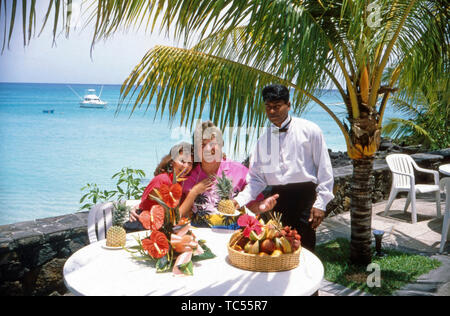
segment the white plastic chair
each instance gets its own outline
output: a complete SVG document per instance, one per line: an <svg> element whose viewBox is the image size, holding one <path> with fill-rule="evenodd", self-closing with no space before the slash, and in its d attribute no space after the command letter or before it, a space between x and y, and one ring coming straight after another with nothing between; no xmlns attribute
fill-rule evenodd
<svg viewBox="0 0 450 316"><path fill-rule="evenodd" d="M440 182L440 188L445 191L446 199L446 204L445 208L443 224L442 231L441 243L439 252L441 253L444 251L444 247L448 236L450 220L450 177L445 177L447 178L443 178Z"/></svg>
<svg viewBox="0 0 450 316"><path fill-rule="evenodd" d="M386 216L395 198L399 192L408 192L408 195L404 210L406 212L411 203L412 222L413 224L417 223L416 200L416 193L428 193L435 192L437 211L437 216L441 217L439 178L439 174L437 171L421 168L416 163L409 155L403 154L394 154L386 156L386 160L388 165L392 173L392 186L388 202L384 214ZM421 172L433 174L434 176L434 185L426 184L415 184L414 169Z"/></svg>
<svg viewBox="0 0 450 316"><path fill-rule="evenodd" d="M94 205L90 210L88 216L88 235L90 243L92 243L106 239L106 234L108 230L112 225L112 214L114 207L113 202L105 202L107 203L98 204ZM140 200L126 200L126 206L134 207L140 204Z"/></svg>

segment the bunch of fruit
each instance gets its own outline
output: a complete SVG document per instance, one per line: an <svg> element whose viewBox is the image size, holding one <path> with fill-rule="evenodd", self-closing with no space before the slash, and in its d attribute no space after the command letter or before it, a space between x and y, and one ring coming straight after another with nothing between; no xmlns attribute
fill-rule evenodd
<svg viewBox="0 0 450 316"><path fill-rule="evenodd" d="M259 235L253 230L248 237L244 236L243 231L241 230L236 231L232 236L230 240L230 247L236 251L263 256L268 256L277 257L283 254L287 254L295 252L301 247L301 237L297 231L287 226L281 227L280 223L272 219L266 224L262 223L262 231Z"/></svg>

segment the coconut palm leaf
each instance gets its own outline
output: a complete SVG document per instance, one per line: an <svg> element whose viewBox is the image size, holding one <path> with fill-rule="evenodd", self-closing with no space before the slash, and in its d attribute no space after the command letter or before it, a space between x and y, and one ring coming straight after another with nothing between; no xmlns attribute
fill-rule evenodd
<svg viewBox="0 0 450 316"><path fill-rule="evenodd" d="M19 10L22 10L22 30L24 46L28 45L30 41L38 29L37 21L41 20L36 13L36 8L37 4L36 0L22 0L20 5L18 0L6 1L8 0L0 0L0 16L3 16L4 20L2 36L2 53L6 47L8 49L15 28L16 18ZM70 26L72 4L73 0L49 0L48 3L47 10L40 28L40 33L47 25L49 20L53 17L53 43L55 44L56 38L61 31L65 31L68 37Z"/></svg>
<svg viewBox="0 0 450 316"><path fill-rule="evenodd" d="M249 129L254 126L263 126L266 119L260 92L265 85L274 82L282 82L289 86L293 85L284 79L245 65L218 57L191 50L161 46L157 46L148 53L128 78L122 88L122 107L126 102L125 96L136 96L136 100L131 111L146 104L147 109L155 105L156 113L164 114L168 110L170 120L174 119L177 113L181 113L179 125L191 124L190 128L200 117L209 104L209 116L221 128L228 126L243 126ZM293 110L297 113L301 113L307 104L302 93L294 93Z"/></svg>
<svg viewBox="0 0 450 316"><path fill-rule="evenodd" d="M408 19L410 12L420 7L417 1L380 1L380 7L382 8L380 25L386 27L370 28L361 28L367 18L366 5L360 1L305 1L301 3L294 1L242 1L225 4L221 2L207 3L196 1L198 8L189 1L173 1L155 13L154 20L161 15L165 26L170 27L174 22L179 36L197 31L204 37L209 26L210 33L202 43L194 48L209 54L240 62L254 68L271 73L284 79L309 92L319 88L330 79L337 85L348 107L350 119L358 118L360 114L358 96L361 89L367 92L371 91L369 106L374 107L381 81L381 74L390 61L389 57L391 52L401 57L401 47L394 46L400 38L404 49L413 47L422 37L410 34L422 34L425 23L416 23ZM366 69L370 84L363 88L360 84L361 69ZM342 87L334 74L338 68L345 78L346 87ZM122 15L122 21L129 21L127 16ZM282 14L287 17L282 19L275 18ZM408 32L402 30L408 22ZM432 21L429 13L425 21ZM230 36L234 36L234 41L229 40ZM237 32L241 33L240 37L236 36ZM215 40L215 45L209 46ZM398 64L395 60L392 65ZM154 1L153 8L157 6Z"/></svg>
<svg viewBox="0 0 450 316"><path fill-rule="evenodd" d="M402 72L399 85L410 93L416 93L418 86L423 87L429 84L434 85L441 80L443 72L448 72L449 51L448 50L450 41L448 20L450 19L450 14L448 8L440 1L433 2L427 1L420 1L417 9L412 12L410 19L407 20L404 28L400 34L394 57L401 61L402 68Z"/></svg>
<svg viewBox="0 0 450 316"><path fill-rule="evenodd" d="M425 148L445 148L450 146L450 122L450 110L448 104L448 78L442 77L437 83L432 80L429 82L424 82L423 86L418 86L415 91L409 92L406 88L392 99L392 106L409 119L405 119L395 118L388 121L384 126L382 131L384 135L399 140L408 142L412 144L420 144ZM398 83L403 85L403 80Z"/></svg>
<svg viewBox="0 0 450 316"><path fill-rule="evenodd" d="M405 119L397 118L390 118L385 124L383 128L383 133L394 138L399 138L406 135L413 133L425 139L429 142L433 142L434 140L426 130L419 125L414 122L415 121Z"/></svg>

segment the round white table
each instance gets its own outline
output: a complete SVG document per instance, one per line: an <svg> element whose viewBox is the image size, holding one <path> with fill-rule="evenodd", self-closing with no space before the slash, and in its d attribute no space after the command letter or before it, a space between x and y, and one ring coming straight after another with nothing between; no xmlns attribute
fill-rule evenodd
<svg viewBox="0 0 450 316"><path fill-rule="evenodd" d="M239 269L231 265L228 260L228 253L226 245L233 231L225 230L197 229L192 229L198 239L206 240L208 246L216 256L215 258L194 263L194 276L174 276L171 272L159 274L147 262L134 260L126 250L110 250L103 248L104 240L87 246L74 253L66 262L63 270L65 283L68 289L75 295L97 296L244 296L292 296L311 295L319 289L324 275L324 269L320 260L314 254L303 248L300 255L300 265L294 270L273 273L253 272ZM143 238L147 235L146 231L127 235L127 247L136 243L132 235L138 234Z"/></svg>
<svg viewBox="0 0 450 316"><path fill-rule="evenodd" d="M445 175L450 176L450 164L444 164L446 165L442 165L439 167L439 171Z"/></svg>

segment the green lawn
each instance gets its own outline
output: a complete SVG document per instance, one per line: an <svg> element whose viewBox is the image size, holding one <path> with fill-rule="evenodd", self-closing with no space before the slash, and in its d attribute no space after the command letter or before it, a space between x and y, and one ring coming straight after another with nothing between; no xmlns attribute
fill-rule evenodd
<svg viewBox="0 0 450 316"><path fill-rule="evenodd" d="M414 282L421 275L425 274L434 269L438 268L442 264L437 260L419 255L406 253L391 249L383 249L387 256L379 258L374 257L373 262L379 265L381 273L381 287L374 286L370 288L367 283L367 279L369 275L373 274L374 270L367 272L365 267L352 265L348 262L350 255L350 243L347 239L339 238L324 244L320 245L316 247L316 253L323 263L325 270L325 279L331 282L340 284L346 287L354 289L358 289L374 295L390 295L408 283Z"/></svg>

